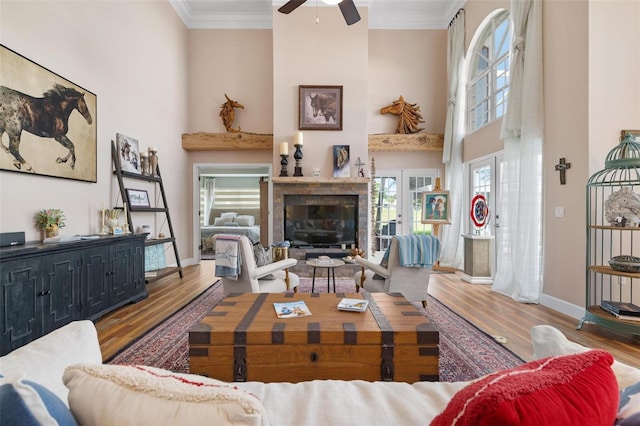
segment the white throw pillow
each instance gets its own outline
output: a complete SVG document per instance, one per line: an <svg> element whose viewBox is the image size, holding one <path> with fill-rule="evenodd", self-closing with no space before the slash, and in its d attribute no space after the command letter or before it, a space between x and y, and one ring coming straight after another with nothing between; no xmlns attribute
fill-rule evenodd
<svg viewBox="0 0 640 426"><path fill-rule="evenodd" d="M559 355L567 355L581 353L592 349L568 340L562 332L552 326L546 325L539 325L531 328L531 338L534 351L533 355L533 359L539 359ZM640 382L640 370L616 360L615 360L611 367L618 381L619 388L622 389L635 383Z"/></svg>
<svg viewBox="0 0 640 426"><path fill-rule="evenodd" d="M223 212L225 213L221 213L220 217L222 218L231 219L237 216L239 214L236 212Z"/></svg>
<svg viewBox="0 0 640 426"><path fill-rule="evenodd" d="M240 227L241 226L254 226L255 221L255 217L251 215L238 215L238 216L234 218L234 222L238 223Z"/></svg>
<svg viewBox="0 0 640 426"><path fill-rule="evenodd" d="M224 226L226 222L230 221L229 220L229 218L219 217L214 219L214 223L213 226Z"/></svg>
<svg viewBox="0 0 640 426"><path fill-rule="evenodd" d="M67 368L63 376L63 381L69 389L69 405L74 416L79 424L119 425L199 425L204 424L227 425L265 425L269 423L266 416L266 411L258 397L227 383L195 375L181 374L146 366L78 364Z"/></svg>

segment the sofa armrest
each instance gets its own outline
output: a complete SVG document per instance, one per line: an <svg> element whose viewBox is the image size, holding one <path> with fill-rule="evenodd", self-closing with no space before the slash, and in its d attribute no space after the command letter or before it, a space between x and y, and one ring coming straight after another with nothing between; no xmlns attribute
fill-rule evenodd
<svg viewBox="0 0 640 426"><path fill-rule="evenodd" d="M79 363L89 363L102 364L102 357L96 329L92 321L84 320L72 322L11 352L0 358L0 374L5 375L12 374L24 374L25 378L43 385L54 393L67 404L68 390L61 380L64 371L68 366Z"/></svg>
<svg viewBox="0 0 640 426"><path fill-rule="evenodd" d="M391 274L389 270L376 263L370 261L364 258L354 258L354 261L358 264L384 277L385 279L390 278Z"/></svg>
<svg viewBox="0 0 640 426"><path fill-rule="evenodd" d="M264 266L258 267L252 272L252 279L258 279L262 277L271 273L291 267L295 266L297 264L297 260L292 258L289 258L274 262Z"/></svg>

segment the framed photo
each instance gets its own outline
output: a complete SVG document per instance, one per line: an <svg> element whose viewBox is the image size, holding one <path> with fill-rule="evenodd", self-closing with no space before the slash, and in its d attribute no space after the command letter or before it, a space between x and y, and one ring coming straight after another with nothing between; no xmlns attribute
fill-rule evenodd
<svg viewBox="0 0 640 426"><path fill-rule="evenodd" d="M140 174L141 172L139 149L138 141L123 134L117 133L116 136L116 141L120 166L122 171Z"/></svg>
<svg viewBox="0 0 640 426"><path fill-rule="evenodd" d="M342 103L343 86L319 86L299 85L299 130L342 130Z"/></svg>
<svg viewBox="0 0 640 426"><path fill-rule="evenodd" d="M96 95L4 46L0 45L0 101L0 122L5 123L4 132L8 136L0 135L4 150L0 150L0 170L33 174L91 182L97 182L97 100ZM8 142L10 138L18 140L17 146L9 148ZM26 111L32 111L27 117ZM50 124L57 123L56 127Z"/></svg>
<svg viewBox="0 0 640 426"><path fill-rule="evenodd" d="M349 145L333 145L333 177L350 177L350 158Z"/></svg>
<svg viewBox="0 0 640 426"><path fill-rule="evenodd" d="M422 199L422 217L421 223L426 224L450 224L450 202L449 191L430 191L428 192L423 192Z"/></svg>
<svg viewBox="0 0 640 426"><path fill-rule="evenodd" d="M635 141L636 142L640 143L640 130L622 130L621 133L621 140L625 137L627 133L630 133L633 137Z"/></svg>
<svg viewBox="0 0 640 426"><path fill-rule="evenodd" d="M126 190L128 200L131 207L150 207L150 201L148 196L148 192L145 190L132 189L128 188Z"/></svg>

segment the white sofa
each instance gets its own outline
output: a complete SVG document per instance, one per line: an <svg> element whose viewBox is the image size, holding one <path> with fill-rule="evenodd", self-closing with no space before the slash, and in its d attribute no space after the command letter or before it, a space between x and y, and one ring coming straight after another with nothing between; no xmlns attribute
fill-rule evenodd
<svg viewBox="0 0 640 426"><path fill-rule="evenodd" d="M205 418L208 424L305 425L425 425L445 409L454 396L471 382L446 383L430 382L408 383L319 380L294 384L249 382L229 384L193 375L183 375L146 367L103 365L95 327L90 321L78 320L0 358L0 385L23 378L41 384L68 405L79 424L120 425L168 424L201 424ZM532 329L532 340L537 357L584 352L590 349L568 341L560 332L550 326L537 326ZM616 391L640 381L640 370L615 362L610 370L615 373ZM0 401L0 424L8 408Z"/></svg>

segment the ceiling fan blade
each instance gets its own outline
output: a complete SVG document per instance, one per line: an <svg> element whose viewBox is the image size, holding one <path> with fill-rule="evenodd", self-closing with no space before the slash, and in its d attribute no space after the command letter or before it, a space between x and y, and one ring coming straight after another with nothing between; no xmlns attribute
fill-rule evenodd
<svg viewBox="0 0 640 426"><path fill-rule="evenodd" d="M290 0L278 9L278 12L280 12L284 14L288 14L290 13L306 2L306 0Z"/></svg>
<svg viewBox="0 0 640 426"><path fill-rule="evenodd" d="M351 25L361 20L361 18L353 1L354 0L344 0L338 5L341 11L347 24L347 25Z"/></svg>

